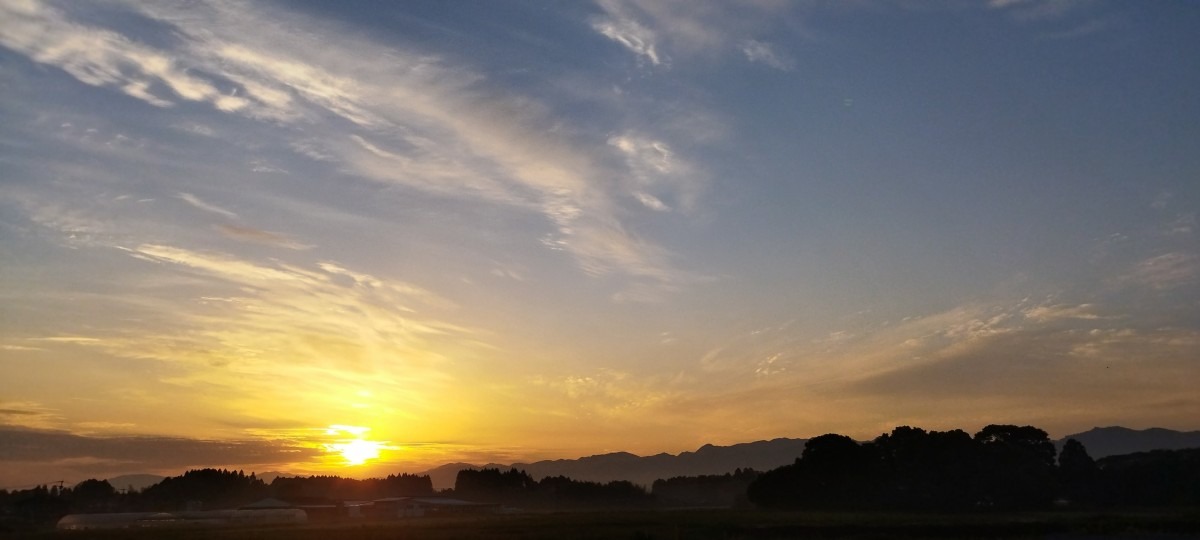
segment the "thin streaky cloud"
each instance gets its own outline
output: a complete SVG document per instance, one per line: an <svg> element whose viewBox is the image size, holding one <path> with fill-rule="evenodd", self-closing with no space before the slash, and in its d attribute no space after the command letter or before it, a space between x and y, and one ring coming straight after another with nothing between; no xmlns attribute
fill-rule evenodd
<svg viewBox="0 0 1200 540"><path fill-rule="evenodd" d="M223 235L237 240L280 247L293 250L305 250L313 248L314 246L300 243L281 234L241 225L221 224L216 227Z"/></svg>
<svg viewBox="0 0 1200 540"><path fill-rule="evenodd" d="M225 217L231 219L237 219L238 217L236 213L207 202L192 194L180 192L176 197L181 200L198 209Z"/></svg>

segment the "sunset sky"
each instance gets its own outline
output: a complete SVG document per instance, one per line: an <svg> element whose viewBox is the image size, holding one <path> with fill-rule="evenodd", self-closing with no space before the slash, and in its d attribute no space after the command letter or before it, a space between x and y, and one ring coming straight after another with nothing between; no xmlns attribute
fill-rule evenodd
<svg viewBox="0 0 1200 540"><path fill-rule="evenodd" d="M503 463L621 451L646 454L832 431L867 440L898 425L975 430L989 423L1034 424L1057 437L1100 425L1200 429L1200 3L1049 0L929 1L614 0L580 1L233 2L0 0L0 488L139 472L173 474L203 466L356 476L420 471L446 462Z"/></svg>

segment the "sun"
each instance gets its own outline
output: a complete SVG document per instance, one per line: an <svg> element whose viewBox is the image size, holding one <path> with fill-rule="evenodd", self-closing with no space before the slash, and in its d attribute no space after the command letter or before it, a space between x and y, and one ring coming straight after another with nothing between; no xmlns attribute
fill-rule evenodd
<svg viewBox="0 0 1200 540"><path fill-rule="evenodd" d="M333 442L322 445L329 454L340 454L347 466L357 466L379 458L384 449L395 449L384 442L368 440L365 435L371 429L366 427L342 425L331 425L326 431L326 435L334 436L341 435L348 435L352 437L337 439Z"/></svg>
<svg viewBox="0 0 1200 540"><path fill-rule="evenodd" d="M383 445L381 442L356 439L348 442L331 444L330 447L344 457L348 465L356 466L361 465L370 460L379 458Z"/></svg>

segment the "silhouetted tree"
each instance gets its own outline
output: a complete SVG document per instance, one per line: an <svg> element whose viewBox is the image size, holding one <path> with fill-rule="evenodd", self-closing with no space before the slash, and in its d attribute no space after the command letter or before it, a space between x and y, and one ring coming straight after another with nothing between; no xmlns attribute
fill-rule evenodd
<svg viewBox="0 0 1200 540"><path fill-rule="evenodd" d="M428 496L434 493L430 477L407 474L399 474L381 478L371 478L361 480L334 476L278 477L270 484L271 492L275 497L293 502L317 502L333 500L368 500L389 497L414 496Z"/></svg>
<svg viewBox="0 0 1200 540"><path fill-rule="evenodd" d="M1063 495L1070 501L1077 503L1095 502L1096 491L1099 487L1098 483L1100 470L1082 443L1074 439L1067 439L1058 457L1058 473Z"/></svg>
<svg viewBox="0 0 1200 540"><path fill-rule="evenodd" d="M191 501L199 502L207 509L235 507L265 497L268 493L267 486L259 479L247 476L241 471L218 470L210 469L189 470L179 477L169 477L143 491L140 498L143 506L149 509L166 511L182 509Z"/></svg>
<svg viewBox="0 0 1200 540"><path fill-rule="evenodd" d="M480 470L466 469L462 470L457 474L454 491L457 495L482 501L498 502L502 500L508 500L525 498L537 484L525 471L520 471L514 468L503 472L496 468L485 468Z"/></svg>
<svg viewBox="0 0 1200 540"><path fill-rule="evenodd" d="M762 474L748 487L748 499L756 504L773 507L852 508L871 507L875 497L875 476L878 454L873 444L861 445L849 437L836 434L827 434L808 440L801 456L795 463Z"/></svg>
<svg viewBox="0 0 1200 540"><path fill-rule="evenodd" d="M980 445L981 466L978 471L979 487L984 502L1000 508L1032 508L1049 506L1054 498L1055 457L1056 451L1046 432L1033 426L989 425L975 435L975 439Z"/></svg>
<svg viewBox="0 0 1200 540"><path fill-rule="evenodd" d="M953 509L971 507L976 501L975 477L978 466L977 445L968 434L960 430L941 432L928 432L919 428L902 426L875 439L874 443L880 459L879 481L880 485L880 505L892 508L917 509Z"/></svg>
<svg viewBox="0 0 1200 540"><path fill-rule="evenodd" d="M652 485L651 493L660 504L667 506L699 506L730 507L744 504L748 487L761 474L754 470L740 468L731 473L720 475L708 475L673 477L668 479L658 479Z"/></svg>
<svg viewBox="0 0 1200 540"><path fill-rule="evenodd" d="M1098 461L1100 484L1098 499L1104 504L1112 506L1200 506L1200 448L1179 450L1158 450L1103 458Z"/></svg>
<svg viewBox="0 0 1200 540"><path fill-rule="evenodd" d="M118 494L111 484L106 480L88 479L74 486L66 497L71 505L72 511L77 513L110 511L114 509L118 503Z"/></svg>

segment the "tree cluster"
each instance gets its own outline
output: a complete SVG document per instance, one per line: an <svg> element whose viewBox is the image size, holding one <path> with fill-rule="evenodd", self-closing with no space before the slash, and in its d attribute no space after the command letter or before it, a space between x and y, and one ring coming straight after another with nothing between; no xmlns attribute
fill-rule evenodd
<svg viewBox="0 0 1200 540"><path fill-rule="evenodd" d="M65 514L78 513L167 511L234 508L268 497L274 497L294 503L373 499L400 496L426 496L434 494L431 479L427 476L404 474L364 480L347 479L334 476L278 477L268 485L252 473L208 468L187 471L183 475L167 478L140 491L118 491L106 480L88 479L72 487L42 486L9 492L0 489L0 531L27 526L50 526Z"/></svg>
<svg viewBox="0 0 1200 540"><path fill-rule="evenodd" d="M188 471L180 476L167 478L143 490L137 498L140 507L145 510L162 511L171 511L191 506L197 509L229 508L252 502L270 495L269 486L253 474L247 475L242 471L235 471L208 468Z"/></svg>
<svg viewBox="0 0 1200 540"><path fill-rule="evenodd" d="M678 507L733 507L745 504L747 488L761 474L753 469L739 469L731 473L716 475L682 476L656 480L651 487L651 492L659 506Z"/></svg>
<svg viewBox="0 0 1200 540"><path fill-rule="evenodd" d="M1200 503L1200 450L1159 451L1093 460L1079 441L1067 440L1060 455L1045 432L1032 426L990 425L972 436L960 430L939 432L904 426L864 444L837 433L812 438L796 462L762 474L747 488L748 499L759 506L781 508L913 510L1032 509L1051 507L1055 502L1077 506L1130 506L1183 505Z"/></svg>
<svg viewBox="0 0 1200 540"><path fill-rule="evenodd" d="M373 478L360 480L334 476L278 477L270 485L273 496L294 503L309 501L332 500L371 500L390 497L402 497L429 496L435 494L430 476L421 476L409 474L390 475L385 478Z"/></svg>
<svg viewBox="0 0 1200 540"><path fill-rule="evenodd" d="M648 505L653 499L642 487L627 481L615 481L604 483L573 480L564 476L548 477L538 481L522 470L512 469L505 471L494 468L477 469L464 469L457 474L454 492L455 496L476 501L543 507L624 507Z"/></svg>

